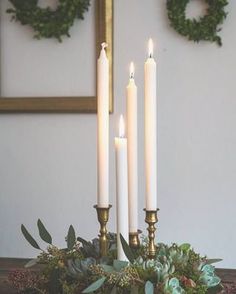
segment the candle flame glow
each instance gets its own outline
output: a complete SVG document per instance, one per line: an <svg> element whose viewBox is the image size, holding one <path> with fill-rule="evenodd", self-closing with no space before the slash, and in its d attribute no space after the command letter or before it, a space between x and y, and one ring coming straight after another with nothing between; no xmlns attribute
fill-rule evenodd
<svg viewBox="0 0 236 294"><path fill-rule="evenodd" d="M123 138L125 135L125 128L123 115L120 116L119 125L119 137Z"/></svg>
<svg viewBox="0 0 236 294"><path fill-rule="evenodd" d="M153 56L153 40L150 38L148 42L148 49L149 57L152 58Z"/></svg>
<svg viewBox="0 0 236 294"><path fill-rule="evenodd" d="M134 64L132 61L130 64L130 78L134 78L134 72L135 72L134 68Z"/></svg>

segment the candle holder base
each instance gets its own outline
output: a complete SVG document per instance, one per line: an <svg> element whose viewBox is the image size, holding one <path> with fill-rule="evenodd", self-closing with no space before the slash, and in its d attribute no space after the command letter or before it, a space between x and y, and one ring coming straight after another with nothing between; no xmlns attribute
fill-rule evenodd
<svg viewBox="0 0 236 294"><path fill-rule="evenodd" d="M108 249L108 245L107 230L106 225L109 219L109 211L112 206L112 205L107 206L109 207L102 208L104 207L99 207L96 205L93 207L96 209L97 213L97 217L100 224L99 244L100 246L100 256L102 257L107 256Z"/></svg>
<svg viewBox="0 0 236 294"><path fill-rule="evenodd" d="M155 224L156 224L158 220L157 215L158 209L151 211L144 209L144 210L146 214L145 221L148 225L148 229L147 227L148 233L148 237L149 241L148 246L148 258L150 259L154 259L156 255L157 249L155 243L155 230L156 232Z"/></svg>
<svg viewBox="0 0 236 294"><path fill-rule="evenodd" d="M140 246L140 241L139 236L142 232L143 231L139 230L136 232L130 232L129 235L129 244L132 249L138 249Z"/></svg>

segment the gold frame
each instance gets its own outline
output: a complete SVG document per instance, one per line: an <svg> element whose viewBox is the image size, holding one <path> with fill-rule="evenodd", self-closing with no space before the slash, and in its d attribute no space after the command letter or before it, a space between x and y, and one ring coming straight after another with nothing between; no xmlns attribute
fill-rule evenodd
<svg viewBox="0 0 236 294"><path fill-rule="evenodd" d="M86 97L26 97L28 98L22 97L17 98L15 97L0 97L0 112L3 113L95 113L97 110L97 101L96 96L88 96ZM107 54L110 64L109 73L110 71L110 82L109 86L110 98L110 112L113 112L113 0L96 0L96 54L98 57L101 47L101 43L104 42L108 43Z"/></svg>

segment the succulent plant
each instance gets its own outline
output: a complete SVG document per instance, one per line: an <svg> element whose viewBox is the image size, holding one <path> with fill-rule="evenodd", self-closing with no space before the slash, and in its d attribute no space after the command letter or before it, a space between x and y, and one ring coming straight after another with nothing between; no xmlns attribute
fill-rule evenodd
<svg viewBox="0 0 236 294"><path fill-rule="evenodd" d="M201 269L202 273L200 277L200 280L209 288L215 287L219 285L221 281L221 279L217 276L215 274L215 270L214 266L213 266L209 264L205 264Z"/></svg>
<svg viewBox="0 0 236 294"><path fill-rule="evenodd" d="M173 264L172 266L168 260L166 260L162 263L156 259L157 260L153 260L147 259L149 260L145 260L141 257L138 257L134 262L134 266L136 266L141 267L143 271L151 270L155 272L156 273L157 283L165 282L168 279L169 275L173 274L175 270L175 268Z"/></svg>
<svg viewBox="0 0 236 294"><path fill-rule="evenodd" d="M181 294L185 293L184 289L180 286L180 283L178 279L176 278L171 278L171 279L166 281L165 285L165 289L166 293L177 294Z"/></svg>
<svg viewBox="0 0 236 294"><path fill-rule="evenodd" d="M96 238L91 241L87 241L80 237L76 238L74 228L70 226L66 238L67 248L60 249L53 244L51 235L48 232L41 221L39 219L38 224L39 234L42 240L49 244L46 250L41 249L36 241L22 224L22 233L30 244L35 248L42 250L38 258L31 261L25 266L30 267L37 263L44 264L44 268L38 274L40 279L37 279L35 289L29 289L29 284L26 283L20 284L21 288L31 294L33 290L38 289L43 293L58 294L92 293L101 294L116 294L139 293L152 294L156 293L161 294L195 294L218 293L219 287L221 280L216 276L214 267L212 263L219 261L218 259L209 260L194 252L190 245L185 243L179 246L176 243L169 246L162 243L157 244L157 252L155 258L151 260L147 258L148 246L147 239L145 238L139 250L132 250L121 234L120 237L123 249L129 262L117 260L116 253L116 234L108 234L108 253L106 257L100 258L99 238ZM17 286L18 281L14 278Z"/></svg>

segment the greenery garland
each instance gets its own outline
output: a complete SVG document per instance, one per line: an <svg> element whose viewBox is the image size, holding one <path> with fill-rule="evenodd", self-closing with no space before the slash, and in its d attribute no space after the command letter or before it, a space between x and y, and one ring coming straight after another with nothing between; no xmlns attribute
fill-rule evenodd
<svg viewBox="0 0 236 294"><path fill-rule="evenodd" d="M52 10L50 7L42 8L38 6L38 0L9 0L15 8L13 9L8 9L7 13L13 14L12 19L18 21L23 25L30 25L36 33L34 37L38 39L45 38L56 38L60 42L62 42L62 36L65 35L70 37L69 30L73 23L76 18L80 19L84 19L84 14L88 9L90 4L90 0L60 0L56 10Z"/></svg>
<svg viewBox="0 0 236 294"><path fill-rule="evenodd" d="M168 17L170 21L170 25L180 34L186 37L190 40L197 42L203 40L212 42L216 42L219 46L223 46L222 45L221 37L216 34L220 31L219 25L222 24L227 15L224 9L228 2L227 0L205 0L209 7L208 7L206 15L202 16L199 20L195 19L190 19L186 18L186 7L190 0L167 0L167 5Z"/></svg>
<svg viewBox="0 0 236 294"><path fill-rule="evenodd" d="M159 243L157 247L157 253L154 260L150 260L147 256L148 248L148 241L144 236L141 245L139 249L134 250L129 247L124 238L120 235L123 248L129 262L117 260L116 235L109 233L109 249L106 257L100 258L99 249L99 240L95 239L89 242L79 237L76 238L74 228L70 226L66 238L67 248L60 249L54 245L51 236L41 221L37 221L40 238L49 245L46 250L42 249L37 242L23 225L21 228L23 234L27 241L35 248L41 251L37 258L27 263L26 267L30 267L34 265L41 265L37 270L30 270L16 271L10 274L9 278L11 282L21 293L34 294L38 293L49 294L74 294L85 293L108 294L202 294L207 294L221 293L222 289L220 278L215 274L215 270L212 264L220 260L216 259L212 260L202 257L193 250L189 244L183 244L179 246L176 243L169 246Z"/></svg>

